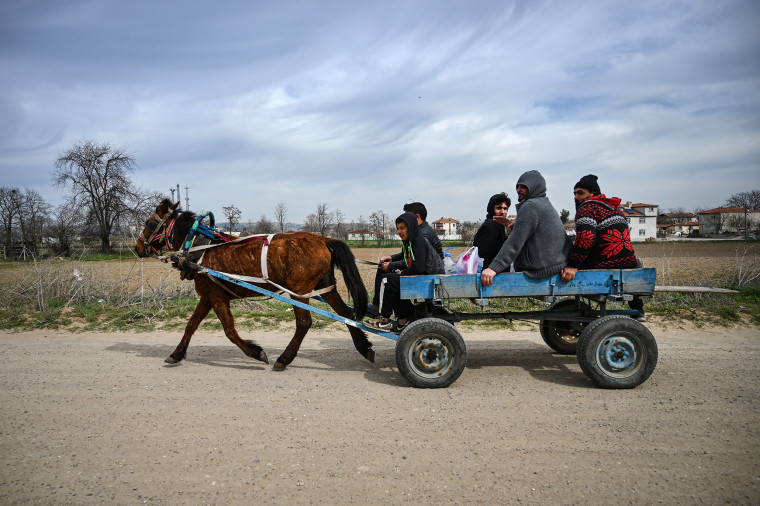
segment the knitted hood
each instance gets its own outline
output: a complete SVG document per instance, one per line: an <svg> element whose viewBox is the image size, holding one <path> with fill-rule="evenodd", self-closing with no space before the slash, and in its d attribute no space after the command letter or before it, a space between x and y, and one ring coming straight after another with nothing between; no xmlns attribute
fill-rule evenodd
<svg viewBox="0 0 760 506"><path fill-rule="evenodd" d="M518 207L526 201L534 198L545 197L546 195L546 182L542 175L537 170L531 170L522 174L518 180L517 185L522 185L528 188L528 195L522 202L518 203L516 207Z"/></svg>

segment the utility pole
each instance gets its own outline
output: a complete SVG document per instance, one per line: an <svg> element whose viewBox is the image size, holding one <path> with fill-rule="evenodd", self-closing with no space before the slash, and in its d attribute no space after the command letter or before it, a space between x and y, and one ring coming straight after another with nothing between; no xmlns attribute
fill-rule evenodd
<svg viewBox="0 0 760 506"><path fill-rule="evenodd" d="M172 188L170 188L171 196L171 201L174 202L174 194L175 190L172 186Z"/></svg>
<svg viewBox="0 0 760 506"><path fill-rule="evenodd" d="M187 186L185 187L186 193L185 202L186 200L185 210L189 210L189 199L188 188Z"/></svg>

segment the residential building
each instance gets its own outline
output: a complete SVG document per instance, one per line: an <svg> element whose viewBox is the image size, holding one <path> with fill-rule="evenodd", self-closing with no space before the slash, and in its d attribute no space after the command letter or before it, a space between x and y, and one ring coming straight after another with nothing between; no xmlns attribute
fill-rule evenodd
<svg viewBox="0 0 760 506"><path fill-rule="evenodd" d="M360 240L358 241L377 240L377 236L374 232L364 229L358 230L347 232L347 240Z"/></svg>
<svg viewBox="0 0 760 506"><path fill-rule="evenodd" d="M678 236L684 236L699 235L699 221L686 221L688 222L675 223L672 225L673 229L672 234Z"/></svg>
<svg viewBox="0 0 760 506"><path fill-rule="evenodd" d="M704 236L727 233L732 234L744 233L745 223L750 232L756 231L760 225L760 211L756 210L749 210L745 213L744 207L720 207L704 211L698 212L698 218L700 234Z"/></svg>
<svg viewBox="0 0 760 506"><path fill-rule="evenodd" d="M651 240L656 240L658 227L657 227L658 205L642 203L635 203L627 202L622 209L625 216L629 224L630 236L632 242Z"/></svg>
<svg viewBox="0 0 760 506"><path fill-rule="evenodd" d="M682 213L661 213L659 216L659 222L662 224L672 224L688 222L697 221L697 216L693 213L684 212Z"/></svg>
<svg viewBox="0 0 760 506"><path fill-rule="evenodd" d="M444 240L457 240L461 239L461 235L458 232L459 221L449 218L443 218L443 217L438 220L432 222L432 229Z"/></svg>

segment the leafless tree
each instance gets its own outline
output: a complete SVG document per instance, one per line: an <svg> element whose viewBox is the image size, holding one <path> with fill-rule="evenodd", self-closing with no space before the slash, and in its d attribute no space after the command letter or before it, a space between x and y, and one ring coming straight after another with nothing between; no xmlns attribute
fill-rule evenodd
<svg viewBox="0 0 760 506"><path fill-rule="evenodd" d="M368 219L368 223L370 230L376 234L378 238L378 242L382 243L386 229L390 224L390 218L385 212L381 210L377 210L370 214Z"/></svg>
<svg viewBox="0 0 760 506"><path fill-rule="evenodd" d="M111 250L110 236L115 225L128 210L133 208L136 195L129 173L133 171L135 166L135 159L120 148L113 148L108 144L97 144L91 141L80 141L56 160L56 168L53 174L55 184L60 187L67 187L70 193L67 203L75 207L88 209L90 217L94 220L101 243L101 251Z"/></svg>
<svg viewBox="0 0 760 506"><path fill-rule="evenodd" d="M23 192L17 188L10 188L2 187L0 191L0 210L6 255L11 253L14 243L20 243L24 251L34 255L38 253L38 247L41 243L44 229L49 217L50 206L46 203L39 193L34 190L26 189Z"/></svg>
<svg viewBox="0 0 760 506"><path fill-rule="evenodd" d="M285 227L287 219L287 207L284 202L280 202L275 206L274 213L274 218L276 222L280 232L285 232Z"/></svg>
<svg viewBox="0 0 760 506"><path fill-rule="evenodd" d="M752 190L750 191L742 192L734 194L726 200L726 205L740 207L750 210L760 210L760 190Z"/></svg>
<svg viewBox="0 0 760 506"><path fill-rule="evenodd" d="M13 196L13 192L19 189L7 187L2 187L0 190L0 219L2 222L2 231L5 257L10 256L14 239L14 227L15 209Z"/></svg>
<svg viewBox="0 0 760 506"><path fill-rule="evenodd" d="M304 226L304 230L324 236L327 236L327 233L333 223L333 215L328 211L328 207L326 203L321 203L316 206L315 212L308 215Z"/></svg>
<svg viewBox="0 0 760 506"><path fill-rule="evenodd" d="M463 241L467 244L471 244L474 239L474 236L480 226L480 223L472 221L466 221L459 224L458 229Z"/></svg>
<svg viewBox="0 0 760 506"><path fill-rule="evenodd" d="M734 194L726 200L726 205L739 207L743 208L744 212L743 225L739 224L736 228L739 229L743 228L745 237L746 238L749 232L748 217L749 210L756 210L760 209L760 190L750 190L752 191L741 192Z"/></svg>
<svg viewBox="0 0 760 506"><path fill-rule="evenodd" d="M347 236L348 229L347 231L345 220L345 216L340 209L336 209L332 214L332 219L334 224L332 236L339 239L345 240Z"/></svg>
<svg viewBox="0 0 760 506"><path fill-rule="evenodd" d="M222 207L223 213L227 220L229 224L229 229L231 233L235 230L235 226L240 223L241 212L235 205L229 205L231 206Z"/></svg>
<svg viewBox="0 0 760 506"><path fill-rule="evenodd" d="M276 232L277 228L275 223L267 218L266 214L262 214L259 220L255 225L254 232L258 234L270 234Z"/></svg>
<svg viewBox="0 0 760 506"><path fill-rule="evenodd" d="M49 236L53 241L50 246L55 255L65 257L70 257L73 253L73 244L77 229L81 226L82 220L82 216L78 209L66 204L62 204L56 208L52 214L47 230Z"/></svg>

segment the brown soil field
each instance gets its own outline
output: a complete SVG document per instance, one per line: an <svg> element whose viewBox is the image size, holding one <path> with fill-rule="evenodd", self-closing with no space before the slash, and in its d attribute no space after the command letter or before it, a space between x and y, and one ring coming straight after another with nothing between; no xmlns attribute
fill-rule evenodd
<svg viewBox="0 0 760 506"><path fill-rule="evenodd" d="M72 283L72 273L75 268L84 276L108 286L110 290L119 289L133 294L157 292L161 293L179 291L192 294L192 284L180 281L176 271L166 264L154 259L127 258L124 260L116 260L92 262L48 261L34 265L27 263L6 263L0 270L0 282L5 286L21 283L32 284L40 277L48 281L58 279L64 290ZM669 242L635 243L636 252L646 266L657 268L657 285L708 286L721 286L725 284L740 256L747 250L756 256L760 250L760 246L733 241L715 242L687 241ZM398 252L398 247L354 248L353 252L358 259L376 262L380 257ZM372 266L358 264L366 287L371 290L373 286L375 270ZM467 248L459 247L451 251L454 257ZM344 287L341 280L339 287L345 293Z"/></svg>

